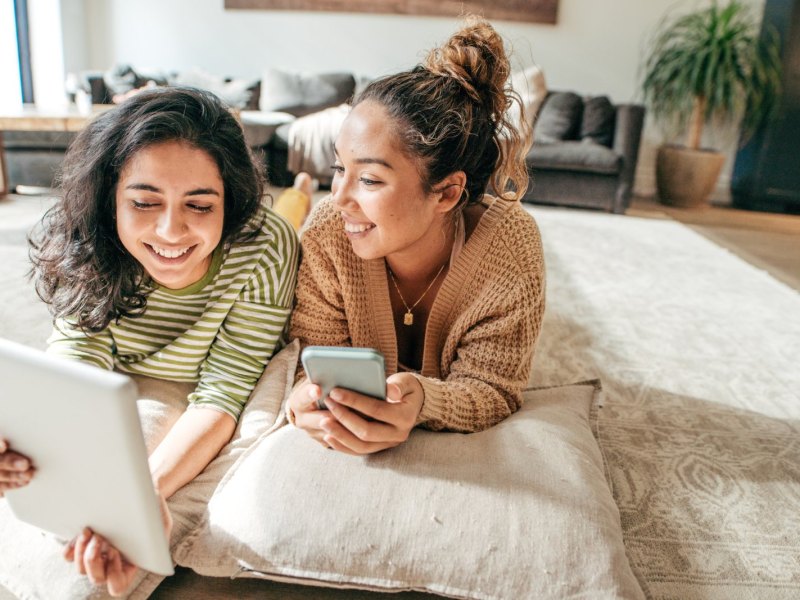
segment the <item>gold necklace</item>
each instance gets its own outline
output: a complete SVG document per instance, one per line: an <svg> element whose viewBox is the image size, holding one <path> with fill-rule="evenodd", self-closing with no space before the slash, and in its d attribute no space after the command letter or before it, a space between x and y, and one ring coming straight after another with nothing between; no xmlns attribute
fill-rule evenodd
<svg viewBox="0 0 800 600"><path fill-rule="evenodd" d="M440 268L436 275L423 293L411 307L409 307L402 295L392 270L386 265L395 288L406 310L403 320L404 325L409 326L413 325L414 319L412 311L417 306L434 284L445 267L449 263L445 262Z"/></svg>

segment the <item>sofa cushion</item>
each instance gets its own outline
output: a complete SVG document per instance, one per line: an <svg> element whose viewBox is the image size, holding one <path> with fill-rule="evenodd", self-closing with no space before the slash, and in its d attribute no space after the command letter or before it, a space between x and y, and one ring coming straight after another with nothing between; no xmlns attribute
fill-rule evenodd
<svg viewBox="0 0 800 600"><path fill-rule="evenodd" d="M538 169L577 171L604 174L618 174L622 166L622 157L609 148L588 140L582 141L566 141L554 143L535 143L526 157L527 164L533 168L534 172Z"/></svg>
<svg viewBox="0 0 800 600"><path fill-rule="evenodd" d="M264 74L261 81L259 108L263 111L281 111L300 116L316 112L325 108L347 102L352 98L356 84L354 76L349 73L329 73L314 75L288 72L269 68Z"/></svg>
<svg viewBox="0 0 800 600"><path fill-rule="evenodd" d="M642 592L629 566L622 542L618 511L604 477L603 462L587 419L598 390L590 384L526 391L523 409L487 431L467 434L415 430L404 445L371 456L357 457L327 450L302 431L289 425L260 438L227 475L209 504L208 518L175 552L177 562L207 576L264 578L335 587L351 587L382 591L421 590L456 598L643 598Z"/></svg>
<svg viewBox="0 0 800 600"><path fill-rule="evenodd" d="M547 96L539 112L534 131L534 140L542 142L552 142L564 140L575 139L579 133L584 100L578 95L571 92L553 92Z"/></svg>
<svg viewBox="0 0 800 600"><path fill-rule="evenodd" d="M607 96L585 98L579 137L583 140L590 140L607 147L612 146L616 114L616 109Z"/></svg>
<svg viewBox="0 0 800 600"><path fill-rule="evenodd" d="M193 68L180 72L170 79L170 85L181 86L188 86L206 90L213 93L229 106L235 108L245 108L250 100L255 82L254 78L246 79L227 79L207 72L198 68Z"/></svg>
<svg viewBox="0 0 800 600"><path fill-rule="evenodd" d="M248 88L249 93L249 97L246 104L242 108L242 110L251 111L258 111L259 109L261 88L261 81L259 80L253 83L250 88Z"/></svg>

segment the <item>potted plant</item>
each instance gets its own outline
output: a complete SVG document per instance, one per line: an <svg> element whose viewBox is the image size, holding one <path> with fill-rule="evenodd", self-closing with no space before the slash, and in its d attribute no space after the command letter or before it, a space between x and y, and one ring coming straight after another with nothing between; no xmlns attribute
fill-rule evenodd
<svg viewBox="0 0 800 600"><path fill-rule="evenodd" d="M710 6L664 20L656 31L644 65L643 93L645 102L657 121L687 132L686 146L663 145L659 148L656 167L657 185L661 201L675 206L694 207L704 204L715 186L726 157L718 151L699 148L704 126L709 123L734 123L741 119L743 137L752 134L756 127L775 110L780 91L781 63L777 34L773 32L760 38L758 24L749 7L740 0L731 0L722 6L715 0Z"/></svg>

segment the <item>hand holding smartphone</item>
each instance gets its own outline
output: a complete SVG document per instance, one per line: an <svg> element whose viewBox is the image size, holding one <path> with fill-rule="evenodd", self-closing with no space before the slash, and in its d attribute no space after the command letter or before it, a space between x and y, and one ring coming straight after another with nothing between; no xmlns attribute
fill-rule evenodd
<svg viewBox="0 0 800 600"><path fill-rule="evenodd" d="M322 395L317 402L319 409L326 410L324 400L333 388L343 388L382 400L386 399L386 382L384 358L377 350L366 348L310 346L303 349L301 356L302 363L310 381L322 388Z"/></svg>

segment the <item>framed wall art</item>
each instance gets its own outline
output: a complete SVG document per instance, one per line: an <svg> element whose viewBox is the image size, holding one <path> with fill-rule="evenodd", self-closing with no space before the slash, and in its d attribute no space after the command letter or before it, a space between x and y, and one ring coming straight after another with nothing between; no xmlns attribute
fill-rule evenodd
<svg viewBox="0 0 800 600"><path fill-rule="evenodd" d="M557 17L558 0L494 0L490 2L442 0L225 0L225 9L248 9L345 12L440 16L457 16L468 13L475 13L490 19L521 21L536 23L555 24Z"/></svg>

